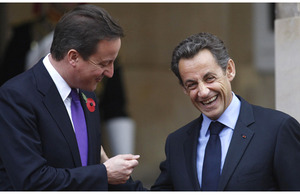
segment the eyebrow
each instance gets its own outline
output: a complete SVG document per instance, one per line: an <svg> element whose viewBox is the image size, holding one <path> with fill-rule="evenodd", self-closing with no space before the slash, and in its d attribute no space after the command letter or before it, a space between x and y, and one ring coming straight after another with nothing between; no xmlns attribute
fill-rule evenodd
<svg viewBox="0 0 300 195"><path fill-rule="evenodd" d="M203 80L204 79L210 76L211 75L216 75L216 74L212 72L208 72L203 76ZM189 79L185 81L184 84L186 84L190 82L195 82L195 80L193 79Z"/></svg>

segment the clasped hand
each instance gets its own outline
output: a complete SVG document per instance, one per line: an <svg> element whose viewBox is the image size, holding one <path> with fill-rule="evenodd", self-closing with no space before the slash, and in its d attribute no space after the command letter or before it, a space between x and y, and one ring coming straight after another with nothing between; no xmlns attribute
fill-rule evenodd
<svg viewBox="0 0 300 195"><path fill-rule="evenodd" d="M108 183L111 184L121 184L126 183L132 173L134 168L139 164L138 161L141 155L124 154L120 155L118 155L113 157L109 159L103 163L105 166L107 171Z"/></svg>

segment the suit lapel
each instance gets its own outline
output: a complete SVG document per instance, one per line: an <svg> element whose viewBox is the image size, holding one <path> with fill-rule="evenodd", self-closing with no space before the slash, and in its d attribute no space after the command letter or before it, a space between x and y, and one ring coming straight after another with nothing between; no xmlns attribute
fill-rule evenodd
<svg viewBox="0 0 300 195"><path fill-rule="evenodd" d="M76 139L74 131L68 114L64 104L55 85L46 69L41 60L34 68L34 72L37 82L37 88L44 96L43 101L45 106L56 123L66 140L68 144L73 157L74 162L76 167L81 165L80 157Z"/></svg>
<svg viewBox="0 0 300 195"><path fill-rule="evenodd" d="M188 134L184 143L184 152L187 168L188 174L191 179L194 191L195 190L200 190L200 187L197 174L197 168L196 164L197 160L197 147L199 135L200 130L203 118L201 116L193 122L193 123L187 131L187 135Z"/></svg>
<svg viewBox="0 0 300 195"><path fill-rule="evenodd" d="M254 118L253 113L252 106L246 102L246 101L239 97L238 97L241 101L241 108L240 113L231 141L226 157L224 164L223 169L220 180L219 186L220 190L224 190L230 178L241 159L244 153L254 134L254 132L249 128L248 128L250 124L254 123Z"/></svg>

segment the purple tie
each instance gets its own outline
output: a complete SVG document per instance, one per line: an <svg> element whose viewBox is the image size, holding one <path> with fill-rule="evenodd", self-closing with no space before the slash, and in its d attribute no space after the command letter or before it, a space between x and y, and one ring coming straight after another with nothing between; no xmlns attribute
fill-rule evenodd
<svg viewBox="0 0 300 195"><path fill-rule="evenodd" d="M85 118L84 114L80 101L79 96L76 89L72 89L70 94L71 94L72 99L71 104L71 113L74 127L77 141L81 159L82 165L82 166L86 166L87 165L88 145L87 131Z"/></svg>

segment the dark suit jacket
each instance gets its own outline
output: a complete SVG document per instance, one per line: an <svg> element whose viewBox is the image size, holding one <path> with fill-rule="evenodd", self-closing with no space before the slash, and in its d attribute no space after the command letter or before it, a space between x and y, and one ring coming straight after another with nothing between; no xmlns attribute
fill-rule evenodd
<svg viewBox="0 0 300 195"><path fill-rule="evenodd" d="M252 105L239 97L241 101L241 109L228 151L225 161L218 188L219 190L240 191L257 190L255 191L272 190L300 190L300 125L296 120L288 115L281 112ZM166 155L166 160L160 164L161 173L151 189L154 190L200 190L199 182L197 176L196 161L197 143L199 135L199 131L203 120L201 116L168 136L165 149Z"/></svg>
<svg viewBox="0 0 300 195"><path fill-rule="evenodd" d="M80 157L76 139L68 113L56 87L49 74L41 61L31 69L10 80L0 88L0 190L108 190L107 175L105 166L100 163L100 151L101 141L99 115L98 105L94 112L90 112L82 100L83 107L86 119L88 134L89 145L88 164L91 166L81 167ZM88 98L93 98L97 103L94 93L82 91Z"/></svg>

